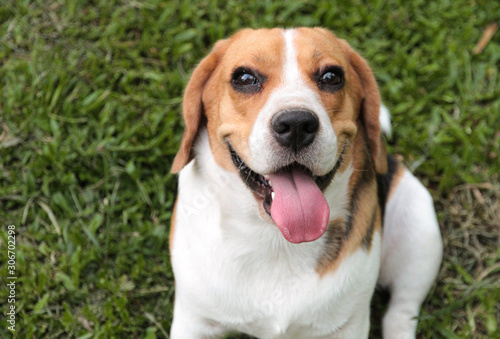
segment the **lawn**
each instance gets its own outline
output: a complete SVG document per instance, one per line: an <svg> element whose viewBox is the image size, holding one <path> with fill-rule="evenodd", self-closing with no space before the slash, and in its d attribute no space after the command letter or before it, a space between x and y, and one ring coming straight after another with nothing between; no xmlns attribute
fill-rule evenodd
<svg viewBox="0 0 500 339"><path fill-rule="evenodd" d="M16 226L16 338L168 338L172 315L174 284L168 253L169 223L176 190L176 177L168 173L182 134L181 97L191 70L216 41L244 27L324 26L346 39L372 64L385 103L392 111L394 132L389 142L391 152L398 154L433 193L445 244L445 257L437 282L423 308L419 328L419 338L500 338L500 183L500 30L496 33L482 51L473 54L473 49L490 23L500 23L500 2L490 0L392 1L264 1L56 0L5 0L0 3L0 277L0 308L3 315L7 312L7 225ZM380 318L386 297L378 292L373 301L373 338L378 338ZM0 338L12 337L2 316Z"/></svg>

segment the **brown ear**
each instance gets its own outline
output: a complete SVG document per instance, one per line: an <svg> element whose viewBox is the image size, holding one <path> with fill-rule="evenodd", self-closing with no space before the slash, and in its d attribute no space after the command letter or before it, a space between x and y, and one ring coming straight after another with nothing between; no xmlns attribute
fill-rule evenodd
<svg viewBox="0 0 500 339"><path fill-rule="evenodd" d="M387 172L387 156L385 143L382 137L379 119L379 113L381 101L377 84L372 72L367 62L350 47L348 43L342 40L345 49L350 63L354 69L360 81L362 92L364 96L362 100L360 117L366 131L369 145L369 148L376 172L380 174Z"/></svg>
<svg viewBox="0 0 500 339"><path fill-rule="evenodd" d="M202 120L203 110L202 94L206 84L218 65L227 47L228 40L221 40L215 44L210 54L203 59L193 72L186 88L183 99L183 116L185 124L185 128L181 144L173 162L171 169L171 173L177 173L192 160L192 145L195 139Z"/></svg>

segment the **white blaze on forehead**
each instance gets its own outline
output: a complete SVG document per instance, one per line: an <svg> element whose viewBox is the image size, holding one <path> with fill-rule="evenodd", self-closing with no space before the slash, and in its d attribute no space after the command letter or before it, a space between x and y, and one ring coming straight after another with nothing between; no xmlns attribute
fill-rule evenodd
<svg viewBox="0 0 500 339"><path fill-rule="evenodd" d="M317 175L324 175L332 169L336 161L337 147L337 139L328 115L317 92L318 88L308 84L306 80L307 74L303 74L300 70L297 56L299 51L295 39L300 32L291 28L283 31L284 46L283 55L284 59L280 85L273 89L267 101L260 111L249 139L250 155L246 163L256 172L262 174L269 174L295 161L309 168ZM297 156L286 151L277 141L271 127L271 118L280 111L302 109L313 111L318 116L320 123L320 128L313 142L306 151Z"/></svg>
<svg viewBox="0 0 500 339"><path fill-rule="evenodd" d="M292 29L288 29L283 32L285 40L285 54L283 72L283 84L285 85L301 84L302 82L298 64L297 56L297 52L294 43L294 39L295 31Z"/></svg>

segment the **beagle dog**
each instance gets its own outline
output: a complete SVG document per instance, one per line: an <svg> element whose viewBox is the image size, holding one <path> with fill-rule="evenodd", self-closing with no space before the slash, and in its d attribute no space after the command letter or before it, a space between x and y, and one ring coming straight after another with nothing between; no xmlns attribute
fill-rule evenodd
<svg viewBox="0 0 500 339"><path fill-rule="evenodd" d="M389 289L391 297L383 322L383 338L415 338L419 309L436 277L442 259L442 242L431 196L421 183L393 157L387 156L379 119L388 119L388 113L381 104L377 84L367 62L344 41L323 28L297 28L293 29L245 29L225 40L219 41L195 69L186 88L183 102L184 134L172 167L172 173L179 173L178 194L172 217L170 240L171 261L175 277L175 302L171 338L220 338L229 333L243 333L260 338L368 338L370 301L376 285Z"/></svg>

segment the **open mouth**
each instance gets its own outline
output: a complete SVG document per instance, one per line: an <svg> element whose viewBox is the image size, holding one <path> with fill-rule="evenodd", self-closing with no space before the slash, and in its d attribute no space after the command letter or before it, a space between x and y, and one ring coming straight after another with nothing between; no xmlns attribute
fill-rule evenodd
<svg viewBox="0 0 500 339"><path fill-rule="evenodd" d="M292 243L297 243L316 240L323 234L328 223L329 213L329 207L322 192L328 187L342 162L345 145L334 167L326 174L322 176L316 176L306 167L296 162L284 167L273 174L267 175L262 175L249 168L228 142L229 149L234 165L238 168L241 179L257 196L263 199L263 208L279 227L284 237Z"/></svg>

